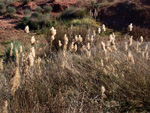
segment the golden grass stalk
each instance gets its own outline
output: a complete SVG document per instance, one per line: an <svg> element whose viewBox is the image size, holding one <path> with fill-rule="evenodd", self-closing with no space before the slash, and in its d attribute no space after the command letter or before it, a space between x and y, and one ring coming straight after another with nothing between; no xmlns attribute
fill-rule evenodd
<svg viewBox="0 0 150 113"><path fill-rule="evenodd" d="M61 41L59 39L58 44L59 42L59 47L63 46L62 45Z"/></svg>
<svg viewBox="0 0 150 113"><path fill-rule="evenodd" d="M139 47L140 43L138 41L136 44L136 51L139 52Z"/></svg>
<svg viewBox="0 0 150 113"><path fill-rule="evenodd" d="M103 51L104 50L105 51L106 50L106 46L104 42L101 41L101 46Z"/></svg>
<svg viewBox="0 0 150 113"><path fill-rule="evenodd" d="M33 35L31 38L31 45L34 45L36 40L35 41L35 37Z"/></svg>
<svg viewBox="0 0 150 113"><path fill-rule="evenodd" d="M91 37L90 41L92 44L94 40L94 36L92 34Z"/></svg>
<svg viewBox="0 0 150 113"><path fill-rule="evenodd" d="M146 60L150 59L149 58L149 52L147 50L146 54L145 58L146 56Z"/></svg>
<svg viewBox="0 0 150 113"><path fill-rule="evenodd" d="M0 59L0 69L2 72L4 68L3 65L3 59Z"/></svg>
<svg viewBox="0 0 150 113"><path fill-rule="evenodd" d="M80 43L82 43L83 39L80 34L78 39Z"/></svg>
<svg viewBox="0 0 150 113"><path fill-rule="evenodd" d="M129 39L129 45L130 47L133 43L133 37L132 35Z"/></svg>
<svg viewBox="0 0 150 113"><path fill-rule="evenodd" d="M13 74L13 77L10 81L11 88L10 91L11 89L11 94L14 96L17 89L19 88L20 84L20 78L19 67L16 67L16 68Z"/></svg>
<svg viewBox="0 0 150 113"><path fill-rule="evenodd" d="M103 96L106 90L104 86L103 87L102 85L101 90Z"/></svg>
<svg viewBox="0 0 150 113"><path fill-rule="evenodd" d="M31 49L32 56L35 58L36 54L35 56L35 48L33 46Z"/></svg>
<svg viewBox="0 0 150 113"><path fill-rule="evenodd" d="M113 45L112 48L114 51L117 51L117 49L116 45Z"/></svg>
<svg viewBox="0 0 150 113"><path fill-rule="evenodd" d="M73 52L74 48L74 42L72 42L69 48L70 52Z"/></svg>
<svg viewBox="0 0 150 113"><path fill-rule="evenodd" d="M37 62L37 67L39 67L41 63L41 59L42 58L38 57Z"/></svg>
<svg viewBox="0 0 150 113"><path fill-rule="evenodd" d="M54 36L56 35L56 28L55 30L53 26L50 30L51 35L55 35Z"/></svg>
<svg viewBox="0 0 150 113"><path fill-rule="evenodd" d="M87 55L89 59L91 56L91 51L89 50L87 50Z"/></svg>
<svg viewBox="0 0 150 113"><path fill-rule="evenodd" d="M145 53L146 52L142 51L142 58L145 58Z"/></svg>
<svg viewBox="0 0 150 113"><path fill-rule="evenodd" d="M112 49L108 46L107 45L107 50L110 52L112 52Z"/></svg>
<svg viewBox="0 0 150 113"><path fill-rule="evenodd" d="M28 57L29 59L29 66L34 66L34 58L32 53L30 53Z"/></svg>
<svg viewBox="0 0 150 113"><path fill-rule="evenodd" d="M113 44L114 46L115 42L115 38L111 33L109 37L109 42Z"/></svg>
<svg viewBox="0 0 150 113"><path fill-rule="evenodd" d="M15 56L16 60L16 65L19 66L19 56L18 51L19 50L15 49L16 57Z"/></svg>
<svg viewBox="0 0 150 113"><path fill-rule="evenodd" d="M128 51L128 46L127 42L125 42L125 46L124 47L125 51Z"/></svg>
<svg viewBox="0 0 150 113"><path fill-rule="evenodd" d="M129 26L128 24L128 31L130 31L130 33L133 29L133 24L131 22Z"/></svg>
<svg viewBox="0 0 150 113"><path fill-rule="evenodd" d="M98 34L102 33L101 32L101 28L98 28Z"/></svg>
<svg viewBox="0 0 150 113"><path fill-rule="evenodd" d="M64 36L64 41L65 43L63 44L67 46L68 44L68 38L66 34Z"/></svg>
<svg viewBox="0 0 150 113"><path fill-rule="evenodd" d="M10 56L14 55L13 54L13 43L11 43L10 52Z"/></svg>
<svg viewBox="0 0 150 113"><path fill-rule="evenodd" d="M104 63L102 59L101 60L101 65L103 68L104 64Z"/></svg>
<svg viewBox="0 0 150 113"><path fill-rule="evenodd" d="M119 65L120 63L117 59L116 61L115 59L114 64Z"/></svg>
<svg viewBox="0 0 150 113"><path fill-rule="evenodd" d="M63 55L64 59L66 56L66 52L67 51L63 50Z"/></svg>
<svg viewBox="0 0 150 113"><path fill-rule="evenodd" d="M134 58L131 52L132 51L128 51L128 58L127 58L130 63L130 60L133 65L135 64Z"/></svg>
<svg viewBox="0 0 150 113"><path fill-rule="evenodd" d="M23 52L23 48L21 44L20 46L20 50L19 50L21 54Z"/></svg>
<svg viewBox="0 0 150 113"><path fill-rule="evenodd" d="M91 40L90 36L88 34L87 36L87 41L90 42Z"/></svg>
<svg viewBox="0 0 150 113"><path fill-rule="evenodd" d="M106 27L103 23L102 25L102 31L105 32L106 31Z"/></svg>
<svg viewBox="0 0 150 113"><path fill-rule="evenodd" d="M148 50L148 45L146 45L145 48L144 52L146 53Z"/></svg>
<svg viewBox="0 0 150 113"><path fill-rule="evenodd" d="M142 44L144 40L142 35L140 38L140 43Z"/></svg>
<svg viewBox="0 0 150 113"><path fill-rule="evenodd" d="M90 50L91 48L90 43L87 43L87 49Z"/></svg>
<svg viewBox="0 0 150 113"><path fill-rule="evenodd" d="M75 44L74 48L74 52L78 51L77 50L77 44Z"/></svg>
<svg viewBox="0 0 150 113"><path fill-rule="evenodd" d="M75 35L75 40L77 43L79 39L77 35Z"/></svg>
<svg viewBox="0 0 150 113"><path fill-rule="evenodd" d="M95 30L93 30L93 31L93 35L95 38L96 34Z"/></svg>
<svg viewBox="0 0 150 113"><path fill-rule="evenodd" d="M25 29L25 33L29 33L29 26L26 26Z"/></svg>
<svg viewBox="0 0 150 113"><path fill-rule="evenodd" d="M8 101L6 100L4 101L3 112L1 113L8 113Z"/></svg>
<svg viewBox="0 0 150 113"><path fill-rule="evenodd" d="M104 67L103 71L106 76L108 73L106 69Z"/></svg>

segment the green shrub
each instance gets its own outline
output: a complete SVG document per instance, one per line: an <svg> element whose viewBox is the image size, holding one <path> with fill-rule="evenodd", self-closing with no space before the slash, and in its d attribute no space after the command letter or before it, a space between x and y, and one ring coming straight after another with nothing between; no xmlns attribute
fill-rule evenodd
<svg viewBox="0 0 150 113"><path fill-rule="evenodd" d="M84 18L86 14L85 9L77 9L75 12L76 19L77 18Z"/></svg>
<svg viewBox="0 0 150 113"><path fill-rule="evenodd" d="M6 5L4 3L0 3L0 10L2 10L6 8Z"/></svg>
<svg viewBox="0 0 150 113"><path fill-rule="evenodd" d="M29 9L25 9L24 14L26 15L30 15L31 14L31 10Z"/></svg>
<svg viewBox="0 0 150 113"><path fill-rule="evenodd" d="M7 11L8 12L10 16L12 16L16 13L16 9L14 7L8 6Z"/></svg>
<svg viewBox="0 0 150 113"><path fill-rule="evenodd" d="M29 27L32 29L37 30L38 28L38 22L33 21L29 21Z"/></svg>
<svg viewBox="0 0 150 113"><path fill-rule="evenodd" d="M4 3L0 3L0 14L4 14L6 11L6 5Z"/></svg>
<svg viewBox="0 0 150 113"><path fill-rule="evenodd" d="M50 13L48 12L52 11L52 7L50 6L44 6L43 8L45 13Z"/></svg>
<svg viewBox="0 0 150 113"><path fill-rule="evenodd" d="M39 5L36 9L37 12L41 13L42 11L42 9Z"/></svg>
<svg viewBox="0 0 150 113"><path fill-rule="evenodd" d="M94 6L95 4L95 2L93 1L91 1L91 5Z"/></svg>
<svg viewBox="0 0 150 113"><path fill-rule="evenodd" d="M99 8L100 7L100 3L96 4L96 7Z"/></svg>
<svg viewBox="0 0 150 113"><path fill-rule="evenodd" d="M70 8L66 10L60 15L60 18L65 19L71 19L80 18L84 18L86 16L86 12L85 9L77 8L78 9Z"/></svg>
<svg viewBox="0 0 150 113"><path fill-rule="evenodd" d="M21 22L23 29L27 24L28 26L29 21L29 17L24 17L22 20L22 24Z"/></svg>
<svg viewBox="0 0 150 113"><path fill-rule="evenodd" d="M32 12L31 18L38 18L39 17L39 13L38 12L34 12L33 14Z"/></svg>

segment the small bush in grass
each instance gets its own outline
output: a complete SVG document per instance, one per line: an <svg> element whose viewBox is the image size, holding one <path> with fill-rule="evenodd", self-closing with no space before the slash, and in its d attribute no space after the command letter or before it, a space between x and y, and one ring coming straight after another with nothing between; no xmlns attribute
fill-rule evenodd
<svg viewBox="0 0 150 113"><path fill-rule="evenodd" d="M94 6L95 4L95 2L93 1L91 1L91 5Z"/></svg>
<svg viewBox="0 0 150 113"><path fill-rule="evenodd" d="M26 15L30 15L31 14L31 10L29 9L25 9L24 14Z"/></svg>
<svg viewBox="0 0 150 113"><path fill-rule="evenodd" d="M27 24L28 26L29 21L29 17L24 17L22 21L22 25L23 29Z"/></svg>
<svg viewBox="0 0 150 113"><path fill-rule="evenodd" d="M41 13L42 11L42 9L39 5L36 9L37 12Z"/></svg>
<svg viewBox="0 0 150 113"><path fill-rule="evenodd" d="M13 61L15 58L15 49L19 50L21 44L19 43L21 42L13 41L10 43L8 44L6 54L6 61L8 61L10 57L11 59L12 58ZM13 44L12 55L11 57L10 56L11 47L11 43Z"/></svg>
<svg viewBox="0 0 150 113"><path fill-rule="evenodd" d="M48 12L52 11L52 7L50 6L44 6L43 8L45 13L50 13Z"/></svg>
<svg viewBox="0 0 150 113"><path fill-rule="evenodd" d="M7 9L7 13L8 12L10 16L12 16L16 13L16 9L13 7L9 6Z"/></svg>
<svg viewBox="0 0 150 113"><path fill-rule="evenodd" d="M38 18L39 17L39 13L38 12L34 12L33 14L32 12L31 18Z"/></svg>
<svg viewBox="0 0 150 113"><path fill-rule="evenodd" d="M0 14L4 14L6 11L6 5L4 3L0 3Z"/></svg>
<svg viewBox="0 0 150 113"><path fill-rule="evenodd" d="M84 18L86 14L85 9L77 9L75 12L76 19L77 18Z"/></svg>
<svg viewBox="0 0 150 113"><path fill-rule="evenodd" d="M71 8L68 9L63 12L60 16L60 18L65 19L69 19L80 18L84 18L86 16L86 12L85 9L83 9L79 8L75 9L71 7Z"/></svg>

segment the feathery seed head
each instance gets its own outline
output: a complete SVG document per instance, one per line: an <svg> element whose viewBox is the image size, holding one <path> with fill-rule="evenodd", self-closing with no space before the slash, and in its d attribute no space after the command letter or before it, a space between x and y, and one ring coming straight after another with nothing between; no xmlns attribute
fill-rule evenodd
<svg viewBox="0 0 150 113"><path fill-rule="evenodd" d="M25 29L25 33L29 33L29 26L26 26Z"/></svg>
<svg viewBox="0 0 150 113"><path fill-rule="evenodd" d="M56 34L56 28L55 30L53 26L50 30L51 35L55 36Z"/></svg>
<svg viewBox="0 0 150 113"><path fill-rule="evenodd" d="M101 32L101 28L98 28L98 34L102 33Z"/></svg>
<svg viewBox="0 0 150 113"><path fill-rule="evenodd" d="M31 45L34 45L35 43L35 37L33 35L31 38Z"/></svg>
<svg viewBox="0 0 150 113"><path fill-rule="evenodd" d="M59 39L59 47L63 46L62 45L61 41Z"/></svg>
<svg viewBox="0 0 150 113"><path fill-rule="evenodd" d="M20 84L20 78L19 67L17 67L14 72L13 74L13 78L10 80L11 90L11 94L14 96L15 93L18 88L19 88Z"/></svg>

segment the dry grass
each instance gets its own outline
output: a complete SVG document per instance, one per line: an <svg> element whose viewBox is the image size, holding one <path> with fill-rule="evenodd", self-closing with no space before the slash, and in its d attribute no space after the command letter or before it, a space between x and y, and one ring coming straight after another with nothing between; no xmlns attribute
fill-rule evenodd
<svg viewBox="0 0 150 113"><path fill-rule="evenodd" d="M137 52L136 48L137 42L135 41L132 42L131 46L128 46L129 41L128 39L124 40L118 42L116 37L116 41L108 45L109 38L104 37L98 34L94 37L94 41L92 42L87 38L87 34L92 35L94 28L92 28L89 30L84 27L82 28L67 30L69 29L56 28L57 32L55 38L52 42L51 51L47 51L42 47L41 57L41 62L38 56L37 57L38 48L36 48L36 55L34 59L34 65L30 66L29 63L28 55L31 55L30 50L21 54L25 55L20 55L19 66L20 80L21 80L19 88L16 90L14 95L11 95L11 89L9 81L12 79L13 71L16 67L16 63L11 61L7 65L4 61L4 70L0 72L1 73L0 80L3 82L0 82L0 108L6 108L4 103L6 99L8 102L8 106L7 108L10 113L47 113L51 112L56 113L62 113L67 112L72 113L85 112L83 113L96 112L96 113L103 112L129 112L134 111L139 112L150 111L149 102L150 97L149 92L150 94L150 64L149 66L150 60L143 57L143 53L148 42L144 42L139 45L139 49ZM73 40L78 47L77 52L70 52L69 47ZM76 42L74 38L76 33L77 36L83 33L84 30L84 34L80 36L82 36L83 40L82 42ZM66 51L63 46L67 43L64 40L64 34L66 33L69 39ZM130 62L128 55L128 51L132 53L135 63ZM63 41L61 50L58 45L59 40ZM128 49L127 51L124 50L125 42L127 42ZM101 41L103 41L105 45L102 50ZM90 43L90 47L87 48L87 43ZM50 38L51 34L46 34ZM58 48L57 51L52 48ZM145 51L149 53L149 49ZM117 46L115 51L114 46ZM36 47L36 45L31 45ZM64 65L62 68L62 63Z"/></svg>

